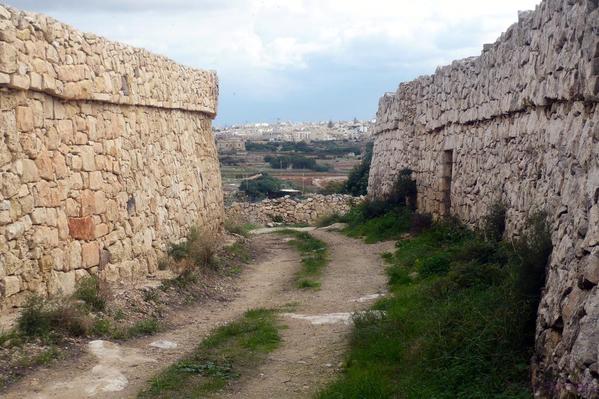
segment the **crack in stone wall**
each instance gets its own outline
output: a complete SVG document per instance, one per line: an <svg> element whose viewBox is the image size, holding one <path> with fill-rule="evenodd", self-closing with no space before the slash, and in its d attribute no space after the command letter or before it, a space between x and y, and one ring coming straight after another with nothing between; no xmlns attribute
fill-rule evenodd
<svg viewBox="0 0 599 399"><path fill-rule="evenodd" d="M224 215L219 165L211 124L216 112L218 85L216 73L183 67L163 57L77 31L48 17L0 6L0 310L19 305L32 293L47 296L71 293L80 278L96 274L113 281L141 276L154 272L168 244L184 237L192 225L196 224L208 233L221 231Z"/></svg>
<svg viewBox="0 0 599 399"><path fill-rule="evenodd" d="M436 74L401 84L396 93L387 93L380 99L376 128L373 160L369 181L369 197L385 198L400 170L407 167L413 169L417 181L419 210L439 216L443 214L443 154L449 150L453 151L453 172L451 178L450 213L471 225L476 225L495 201L503 201L508 207L508 234L514 236L520 233L528 215L537 210L547 210L552 228L553 251L548 268L548 275L538 315L536 337L536 352L533 362L533 384L538 397L563 397L571 393L587 398L595 398L599 389L599 43L599 3L595 0L544 0L535 11L520 13L518 22L512 26L494 43L485 46L480 57L468 58L437 69Z"/></svg>

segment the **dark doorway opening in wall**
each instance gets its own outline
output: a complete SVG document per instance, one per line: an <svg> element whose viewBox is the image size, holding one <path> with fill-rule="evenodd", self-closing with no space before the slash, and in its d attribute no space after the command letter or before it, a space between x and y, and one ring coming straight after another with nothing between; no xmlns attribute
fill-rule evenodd
<svg viewBox="0 0 599 399"><path fill-rule="evenodd" d="M441 189L442 191L441 216L449 216L451 212L451 192L453 169L453 150L447 150L443 152L442 167Z"/></svg>

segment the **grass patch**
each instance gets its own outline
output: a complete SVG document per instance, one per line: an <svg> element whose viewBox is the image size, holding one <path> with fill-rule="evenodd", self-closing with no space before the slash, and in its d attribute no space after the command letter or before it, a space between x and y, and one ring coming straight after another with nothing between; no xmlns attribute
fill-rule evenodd
<svg viewBox="0 0 599 399"><path fill-rule="evenodd" d="M413 212L405 207L399 207L372 218L368 218L368 207L372 206L369 202L351 211L345 218L349 225L344 231L348 236L356 238L364 238L365 242L370 243L374 243L382 241L398 239L403 235L409 232L412 224Z"/></svg>
<svg viewBox="0 0 599 399"><path fill-rule="evenodd" d="M249 263L252 258L251 254L247 246L240 242L235 242L234 244L224 247L224 251L230 256L235 258L244 263Z"/></svg>
<svg viewBox="0 0 599 399"><path fill-rule="evenodd" d="M296 275L298 288L317 288L321 286L318 280L323 269L328 263L328 252L326 243L313 237L310 233L291 230L283 230L278 233L294 237L289 243L293 246L300 252L302 268Z"/></svg>
<svg viewBox="0 0 599 399"><path fill-rule="evenodd" d="M175 243L171 244L168 250L168 254L174 261L179 263L186 270L191 270L195 268L208 267L215 269L218 265L216 259L217 245L215 236L211 234L202 234L200 230L194 226L190 230L185 240L179 243Z"/></svg>
<svg viewBox="0 0 599 399"><path fill-rule="evenodd" d="M398 242L396 252L385 254L384 258L388 264L389 283L392 295L378 302L374 309L385 311L377 317L362 317L356 320L345 372L342 377L317 395L319 399L360 398L530 398L532 394L529 385L529 360L533 351L534 323L547 260L551 250L551 241L542 215L531 218L527 234L515 243L500 240L503 232L498 210L494 210L492 224L499 227L476 233L452 221L437 224L410 239Z"/></svg>
<svg viewBox="0 0 599 399"><path fill-rule="evenodd" d="M250 231L256 228L255 224L245 223L239 223L232 219L226 219L224 223L224 227L226 231L232 234L236 234L244 237L248 237L250 235Z"/></svg>
<svg viewBox="0 0 599 399"><path fill-rule="evenodd" d="M146 319L140 320L129 326L120 324L116 325L112 323L109 319L99 319L95 321L91 330L94 336L104 337L116 340L126 340L142 336L153 335L157 333L160 329L160 322L154 318L150 318Z"/></svg>
<svg viewBox="0 0 599 399"><path fill-rule="evenodd" d="M148 387L139 393L138 398L200 398L223 388L231 381L239 378L242 374L251 370L255 370L256 366L266 358L266 354L274 350L279 344L281 339L279 333L281 327L275 317L274 310L257 309L246 312L242 318L217 329L200 344L193 354L175 363L150 380Z"/></svg>
<svg viewBox="0 0 599 399"><path fill-rule="evenodd" d="M76 337L85 336L89 333L91 326L91 320L87 312L80 307L76 306L69 301L44 301L41 297L33 296L28 299L17 320L17 333L28 339L35 338L41 338L47 341L55 341L64 336L74 336Z"/></svg>
<svg viewBox="0 0 599 399"><path fill-rule="evenodd" d="M343 220L343 216L341 216L338 212L330 214L321 217L316 220L315 225L318 227L326 227L336 223L342 222Z"/></svg>

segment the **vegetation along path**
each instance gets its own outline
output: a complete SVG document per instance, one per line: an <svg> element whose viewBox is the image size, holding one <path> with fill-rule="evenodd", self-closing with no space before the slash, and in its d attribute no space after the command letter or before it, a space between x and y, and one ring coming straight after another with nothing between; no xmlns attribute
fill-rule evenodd
<svg viewBox="0 0 599 399"><path fill-rule="evenodd" d="M147 381L161 370L194 350L203 338L215 328L238 318L247 310L254 308L286 309L279 317L287 327L281 331L282 341L279 347L271 353L259 368L240 373L240 378L216 396L226 398L257 398L272 397L281 398L310 397L334 377L343 358L351 325L351 313L368 307L373 300L384 293L386 285L384 267L379 254L392 249L393 243L369 245L332 231L318 229L309 233L328 245L329 263L322 270L319 289L298 289L296 275L301 270L300 256L286 241L291 239L276 233L257 237L264 254L243 272L239 282L239 293L233 301L225 303L214 301L177 313L171 323L177 327L154 336L138 339L121 344L104 341L93 341L84 355L77 361L36 372L11 388L5 398L125 398L136 397L139 391L147 387Z"/></svg>

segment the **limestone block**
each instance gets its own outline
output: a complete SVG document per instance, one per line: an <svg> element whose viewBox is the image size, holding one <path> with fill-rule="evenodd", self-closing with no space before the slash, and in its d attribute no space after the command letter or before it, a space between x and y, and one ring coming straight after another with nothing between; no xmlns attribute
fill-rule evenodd
<svg viewBox="0 0 599 399"><path fill-rule="evenodd" d="M102 172L98 171L94 171L96 172L91 172L89 175L89 188L93 190L100 190L104 185L104 181L102 176Z"/></svg>
<svg viewBox="0 0 599 399"><path fill-rule="evenodd" d="M85 217L77 218L68 218L68 224L69 234L72 238L80 240L91 240L95 239L95 226L93 220L90 215Z"/></svg>
<svg viewBox="0 0 599 399"><path fill-rule="evenodd" d="M17 69L17 52L15 48L12 44L5 42L0 42L0 72L3 72L9 74L15 73Z"/></svg>
<svg viewBox="0 0 599 399"><path fill-rule="evenodd" d="M76 278L75 271L65 272L53 271L51 275L51 279L48 284L50 295L63 295L67 296L72 294L75 290L76 284Z"/></svg>
<svg viewBox="0 0 599 399"><path fill-rule="evenodd" d="M8 240L16 239L20 237L33 226L29 216L25 216L14 223L10 224L5 227L5 233Z"/></svg>
<svg viewBox="0 0 599 399"><path fill-rule="evenodd" d="M16 110L16 116L17 128L22 132L28 132L34 129L34 122L33 111L31 107L19 106Z"/></svg>
<svg viewBox="0 0 599 399"><path fill-rule="evenodd" d="M11 296L20 292L21 287L20 280L17 276L6 276L0 280L0 295L6 298Z"/></svg>
<svg viewBox="0 0 599 399"><path fill-rule="evenodd" d="M54 176L54 168L53 163L49 156L48 152L44 151L39 154L35 161L35 164L41 178L47 180L53 180Z"/></svg>
<svg viewBox="0 0 599 399"><path fill-rule="evenodd" d="M90 242L88 243L83 243L81 246L81 251L82 267L85 268L96 266L100 263L100 251L99 246L97 242Z"/></svg>
<svg viewBox="0 0 599 399"><path fill-rule="evenodd" d="M80 241L73 241L68 245L67 256L67 263L69 270L76 270L82 267L82 263L81 250L82 252Z"/></svg>

